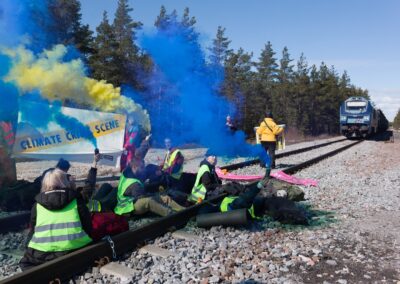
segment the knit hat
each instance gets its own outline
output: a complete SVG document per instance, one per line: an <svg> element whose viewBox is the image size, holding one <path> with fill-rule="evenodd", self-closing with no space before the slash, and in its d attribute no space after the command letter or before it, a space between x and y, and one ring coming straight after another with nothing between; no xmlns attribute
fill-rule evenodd
<svg viewBox="0 0 400 284"><path fill-rule="evenodd" d="M70 167L70 163L66 160L62 158L61 157L56 166L56 168L57 168L64 171L64 172L68 172L68 171Z"/></svg>
<svg viewBox="0 0 400 284"><path fill-rule="evenodd" d="M206 157L213 156L217 156L217 154L212 150L210 149L209 148L205 154Z"/></svg>

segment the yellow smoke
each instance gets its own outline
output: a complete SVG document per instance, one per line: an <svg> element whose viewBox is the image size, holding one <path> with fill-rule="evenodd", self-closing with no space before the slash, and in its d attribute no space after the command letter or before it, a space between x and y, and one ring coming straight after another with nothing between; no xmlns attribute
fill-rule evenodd
<svg viewBox="0 0 400 284"><path fill-rule="evenodd" d="M57 45L51 50L45 50L42 54L35 56L32 52L21 46L16 49L2 49L1 52L9 56L12 60L12 67L9 73L3 80L15 83L23 93L35 90L39 90L42 97L51 101L58 100L64 101L69 100L83 106L87 106L93 109L109 112L130 113L134 113L137 122L143 126L148 131L150 131L150 120L147 111L143 109L141 105L137 104L129 98L121 95L121 91L119 87L115 87L103 80L99 81L91 78L86 77L84 63L79 59L72 60L68 62L61 62L67 52L67 48L62 45Z"/></svg>

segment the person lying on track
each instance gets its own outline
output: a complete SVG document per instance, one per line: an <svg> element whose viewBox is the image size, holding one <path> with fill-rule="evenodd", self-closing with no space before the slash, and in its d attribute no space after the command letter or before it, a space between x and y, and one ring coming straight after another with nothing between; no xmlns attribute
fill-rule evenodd
<svg viewBox="0 0 400 284"><path fill-rule="evenodd" d="M199 212L199 214L203 214L219 212L226 212L241 209L247 209L248 215L251 219L260 219L264 214L268 214L274 219L283 223L307 225L308 221L303 210L297 207L293 201L284 198L272 196L266 192L268 189L268 184L270 183L269 170L266 175L259 183L245 186L238 184L235 186L227 184L219 188L213 192L213 195L218 195L224 193L228 194L218 205L209 204L205 205Z"/></svg>

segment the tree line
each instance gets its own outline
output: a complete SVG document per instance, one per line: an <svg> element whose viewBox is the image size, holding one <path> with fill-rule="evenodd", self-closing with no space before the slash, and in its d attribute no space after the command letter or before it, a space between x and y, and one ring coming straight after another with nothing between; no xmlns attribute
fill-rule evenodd
<svg viewBox="0 0 400 284"><path fill-rule="evenodd" d="M253 127L258 125L266 111L271 111L277 123L282 123L304 135L337 134L339 130L339 104L351 96L362 96L369 99L368 91L352 85L349 76L345 71L341 74L332 66L328 66L323 62L318 66L314 64L310 66L303 54L296 60L292 58L287 47L277 54L271 42L265 43L258 58L254 58L253 54L241 48L234 50L229 47L231 42L225 34L226 30L220 26L209 48L206 63L211 69L224 71L223 81L217 86L213 86L218 95L223 96L235 106L236 113L229 113L236 118L239 128L253 136ZM109 15L105 11L100 23L96 28L96 35L88 26L82 23L81 7L79 0L47 0L53 22L45 21L43 17L37 16L40 25L49 35L47 42L48 47L56 43L74 45L89 68L90 76L96 79L105 80L117 86L129 86L145 94L148 90L148 96L143 98L143 106L158 104L157 95L147 88L146 79L150 80L154 65L151 58L137 45L136 36L143 24L133 19L130 14L134 9L128 5L128 0L119 0L113 21L109 21ZM196 20L190 13L187 7L180 18L175 10L169 13L163 5L154 22L155 27L160 30L165 29L170 22L178 23L186 32L185 39L195 42L199 39L195 28ZM227 114L234 110L226 110Z"/></svg>

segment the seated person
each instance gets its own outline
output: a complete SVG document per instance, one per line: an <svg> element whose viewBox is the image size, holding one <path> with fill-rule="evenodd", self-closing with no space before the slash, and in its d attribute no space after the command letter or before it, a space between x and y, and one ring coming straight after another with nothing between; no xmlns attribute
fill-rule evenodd
<svg viewBox="0 0 400 284"><path fill-rule="evenodd" d="M200 163L200 167L197 173L195 183L191 193L188 198L188 202L189 201L193 203L198 203L207 198L207 195L211 193L221 185L222 181L218 177L215 171L215 167L217 163L217 156L210 151L207 151L205 159Z"/></svg>
<svg viewBox="0 0 400 284"><path fill-rule="evenodd" d="M180 179L183 171L184 157L179 149L175 148L172 148L171 138L166 138L164 141L167 152L166 153L163 164L161 166L163 177L165 182L165 186L170 188L175 187L175 188L179 186Z"/></svg>
<svg viewBox="0 0 400 284"><path fill-rule="evenodd" d="M149 212L155 213L160 216L166 216L176 211L180 211L184 208L171 199L168 195L158 195L151 194L145 190L143 177L146 177L143 159L136 157L131 162L129 167L127 167L121 175L117 193L117 204L114 210L115 213L119 215L127 214L140 215Z"/></svg>
<svg viewBox="0 0 400 284"><path fill-rule="evenodd" d="M59 168L56 168L47 172L42 179L41 193L35 197L36 202L32 208L31 212L30 231L28 237L29 242L24 255L20 262L21 269L25 270L33 266L38 265L64 255L89 244L93 241L89 236L92 230L90 213L85 203L76 190L74 181L67 173Z"/></svg>

